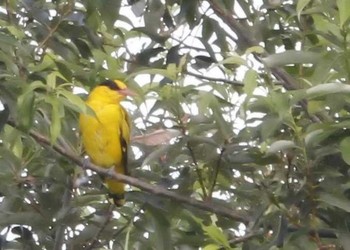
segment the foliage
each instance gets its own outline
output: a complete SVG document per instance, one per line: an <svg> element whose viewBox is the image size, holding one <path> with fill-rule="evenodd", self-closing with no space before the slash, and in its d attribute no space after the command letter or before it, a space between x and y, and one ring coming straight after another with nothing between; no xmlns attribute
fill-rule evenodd
<svg viewBox="0 0 350 250"><path fill-rule="evenodd" d="M350 161L349 85L350 71L349 36L350 5L348 0L327 1L323 0L264 1L224 0L189 1L173 0L84 1L62 0L5 0L0 2L0 99L5 108L0 114L0 206L1 248L14 249L274 249L347 249L350 235L349 167ZM77 114L90 111L84 106L82 89L88 90L104 78L125 80L138 96L124 102L133 120L133 143L129 169L132 177L156 185L153 193L130 186L125 207L117 209L106 200L106 190L97 174L82 168L56 150L55 145L83 157L77 126ZM241 216L237 219L190 206L192 197L218 210L229 209ZM181 200L167 198L156 191L158 187L168 189L186 198ZM33 131L50 141L51 147L44 146Z"/></svg>

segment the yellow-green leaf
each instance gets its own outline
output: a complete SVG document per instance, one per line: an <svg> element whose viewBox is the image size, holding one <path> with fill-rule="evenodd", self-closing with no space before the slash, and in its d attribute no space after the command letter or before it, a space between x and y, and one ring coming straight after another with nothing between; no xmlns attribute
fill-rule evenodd
<svg viewBox="0 0 350 250"><path fill-rule="evenodd" d="M217 250L223 248L221 246L214 244L208 244L210 245L206 245L203 249L204 250Z"/></svg>
<svg viewBox="0 0 350 250"><path fill-rule="evenodd" d="M19 97L17 101L18 113L18 117L20 117L19 121L19 125L22 129L26 130L30 128L32 126L35 108L35 96L34 92L30 92L26 91L25 93L20 96Z"/></svg>
<svg viewBox="0 0 350 250"><path fill-rule="evenodd" d="M342 157L345 162L350 165L350 137L347 137L343 139L340 144L340 149Z"/></svg>
<svg viewBox="0 0 350 250"><path fill-rule="evenodd" d="M257 79L258 75L256 71L251 69L249 69L246 73L243 81L244 85L244 92L249 96L251 96L252 95L254 90L256 89L257 85Z"/></svg>
<svg viewBox="0 0 350 250"><path fill-rule="evenodd" d="M59 136L61 131L61 120L64 116L64 109L62 103L59 102L55 97L51 96L47 96L45 99L47 103L49 103L51 106L51 115L50 134L50 140L51 144L54 144Z"/></svg>
<svg viewBox="0 0 350 250"><path fill-rule="evenodd" d="M88 110L86 105L82 99L77 95L76 95L71 92L64 89L60 89L56 92L58 92L58 94L64 96L65 100L66 98L70 104L73 104L69 106L79 112L86 113L87 113Z"/></svg>
<svg viewBox="0 0 350 250"><path fill-rule="evenodd" d="M350 16L350 1L348 0L337 0L336 2L338 7L339 13L339 22L341 29L348 20Z"/></svg>
<svg viewBox="0 0 350 250"><path fill-rule="evenodd" d="M296 8L297 13L298 17L299 21L300 19L300 17L301 13L304 9L309 3L312 0L298 0Z"/></svg>
<svg viewBox="0 0 350 250"><path fill-rule="evenodd" d="M206 233L209 237L219 244L229 248L229 243L226 236L225 235L222 230L218 227L214 225L210 225L208 226L202 225L202 228Z"/></svg>

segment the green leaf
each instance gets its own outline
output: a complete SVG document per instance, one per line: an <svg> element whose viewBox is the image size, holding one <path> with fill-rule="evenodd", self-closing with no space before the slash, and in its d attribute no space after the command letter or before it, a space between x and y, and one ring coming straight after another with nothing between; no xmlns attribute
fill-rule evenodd
<svg viewBox="0 0 350 250"><path fill-rule="evenodd" d="M324 101L321 101L311 100L308 102L307 109L308 113L310 114L314 114L318 112L323 111L324 109L325 104Z"/></svg>
<svg viewBox="0 0 350 250"><path fill-rule="evenodd" d="M265 49L263 47L259 46L251 46L253 47L248 47L250 48L246 49L245 54L248 55L252 53L254 53L261 54L265 52Z"/></svg>
<svg viewBox="0 0 350 250"><path fill-rule="evenodd" d="M156 249L172 249L171 238L170 225L169 220L167 216L171 216L168 213L166 217L162 212L162 211L149 206L147 209L148 212L150 212L153 218L155 227L155 233L154 231L155 237Z"/></svg>
<svg viewBox="0 0 350 250"><path fill-rule="evenodd" d="M15 137L11 148L14 155L20 159L24 158L23 157L23 144L22 139L20 135L19 135Z"/></svg>
<svg viewBox="0 0 350 250"><path fill-rule="evenodd" d="M251 96L252 95L254 90L256 89L258 84L257 81L258 74L257 73L255 70L249 69L246 73L243 81L244 85L244 92L249 96Z"/></svg>
<svg viewBox="0 0 350 250"><path fill-rule="evenodd" d="M56 91L58 95L61 95L68 100L70 104L73 104L70 107L75 109L77 112L86 114L88 111L87 105L85 103L79 96L74 94L71 92L64 89L60 89Z"/></svg>
<svg viewBox="0 0 350 250"><path fill-rule="evenodd" d="M331 94L342 93L350 93L350 85L339 83L327 83L323 84L320 84L310 88L306 90L307 98L309 99L318 97Z"/></svg>
<svg viewBox="0 0 350 250"><path fill-rule="evenodd" d="M221 229L214 225L212 225L206 226L202 224L202 228L208 236L216 242L223 246L227 248L230 248L229 245L227 238Z"/></svg>
<svg viewBox="0 0 350 250"><path fill-rule="evenodd" d="M121 5L121 1L109 0L104 0L103 3L101 1L100 7L101 17L103 20L108 30L109 29L111 32L113 29L113 27L116 21L119 14L119 10Z"/></svg>
<svg viewBox="0 0 350 250"><path fill-rule="evenodd" d="M282 123L282 121L279 117L275 116L265 116L263 120L261 126L260 124L261 128L260 132L262 136L265 140L272 136L280 127Z"/></svg>
<svg viewBox="0 0 350 250"><path fill-rule="evenodd" d="M18 110L18 116L22 119L19 119L19 125L22 129L27 130L31 127L33 123L33 119L35 111L35 96L34 92L32 92L26 91L25 93L20 96L19 97L17 102Z"/></svg>
<svg viewBox="0 0 350 250"><path fill-rule="evenodd" d="M341 209L349 213L350 211L350 202L347 197L344 196L344 197L337 196L333 194L322 192L324 193L320 193L319 198L319 200L326 203L331 207L336 207Z"/></svg>
<svg viewBox="0 0 350 250"><path fill-rule="evenodd" d="M47 96L45 99L45 101L51 105L51 115L50 134L50 140L51 144L54 144L59 136L61 131L61 120L64 116L64 111L62 103L59 102L58 99L52 96Z"/></svg>
<svg viewBox="0 0 350 250"><path fill-rule="evenodd" d="M179 16L181 22L185 20L182 19L185 18L190 28L193 28L196 23L196 14L198 2L196 1L181 1L181 6Z"/></svg>
<svg viewBox="0 0 350 250"><path fill-rule="evenodd" d="M340 144L340 149L343 160L349 165L350 165L350 137L347 137L343 139Z"/></svg>
<svg viewBox="0 0 350 250"><path fill-rule="evenodd" d="M271 154L272 153L276 153L280 151L282 151L293 148L296 148L296 146L294 142L289 140L278 140L280 141L275 141L275 142L271 144L267 152L267 153Z"/></svg>
<svg viewBox="0 0 350 250"><path fill-rule="evenodd" d="M157 34L161 24L159 21L162 17L164 13L164 6L165 5L161 4L160 0L154 0L150 2L149 1L148 9L149 7L149 11L145 11L144 16L145 27L147 28L150 33Z"/></svg>
<svg viewBox="0 0 350 250"><path fill-rule="evenodd" d="M214 32L214 28L213 21L212 19L207 17L208 16L204 16L203 18L203 22L202 35L203 39L208 40L210 39Z"/></svg>
<svg viewBox="0 0 350 250"><path fill-rule="evenodd" d="M1 181L1 184L6 182L6 185L10 185L11 179L14 178L14 174L18 171L21 166L21 159L23 158L18 158L14 153L12 149L17 140L21 140L21 135L18 131L13 128L9 126L5 127L4 132L1 137L4 142L5 146L1 147L0 148L0 160L2 160L6 162L2 162L1 169L0 177ZM12 171L14 166L16 171ZM5 178L6 180L2 179ZM8 164L11 163L11 165Z"/></svg>
<svg viewBox="0 0 350 250"><path fill-rule="evenodd" d="M61 78L62 80L67 81L67 79L60 73L56 71L52 72L47 76L47 84L49 88L49 90L52 90L56 89L57 79L57 78Z"/></svg>
<svg viewBox="0 0 350 250"><path fill-rule="evenodd" d="M219 62L218 64L223 64L221 65L229 64L246 65L246 61L241 57L238 55L233 55L231 56L230 56Z"/></svg>
<svg viewBox="0 0 350 250"><path fill-rule="evenodd" d="M32 72L39 72L44 71L44 70L52 67L53 65L54 67L54 61L50 55L46 54L43 58L41 62L38 64L34 64L28 65L28 70Z"/></svg>
<svg viewBox="0 0 350 250"><path fill-rule="evenodd" d="M8 31L15 37L20 40L24 38L25 38L25 34L23 29L20 28L13 25L11 25L7 27Z"/></svg>
<svg viewBox="0 0 350 250"><path fill-rule="evenodd" d="M222 248L220 245L213 244L209 244L207 245L202 249L205 250L218 250Z"/></svg>
<svg viewBox="0 0 350 250"><path fill-rule="evenodd" d="M167 75L171 76L169 78L173 80L176 80L178 72L178 71L177 67L175 63L170 63L172 64L168 64L167 67Z"/></svg>
<svg viewBox="0 0 350 250"><path fill-rule="evenodd" d="M328 138L338 130L335 128L329 128L327 129L316 129L307 133L305 137L305 143L307 147L311 147L316 145L320 143Z"/></svg>
<svg viewBox="0 0 350 250"><path fill-rule="evenodd" d="M89 0L86 3L87 12L86 15L86 21L90 29L91 28L93 30L97 30L101 23L100 14L98 10L98 5L97 7L98 2L97 1Z"/></svg>
<svg viewBox="0 0 350 250"><path fill-rule="evenodd" d="M298 0L296 8L298 18L300 21L300 16L305 7L309 4L311 0Z"/></svg>
<svg viewBox="0 0 350 250"><path fill-rule="evenodd" d="M166 146L161 146L159 147L148 155L144 160L141 167L142 167L151 163L154 161L159 160L159 158L165 155L167 151L171 148L172 145L164 145Z"/></svg>
<svg viewBox="0 0 350 250"><path fill-rule="evenodd" d="M211 110L212 108L213 116L218 126L220 132L225 140L231 137L233 132L233 129L230 125L224 118L222 113L221 106L215 98L209 103Z"/></svg>
<svg viewBox="0 0 350 250"><path fill-rule="evenodd" d="M13 212L9 213L4 212L0 213L0 219L1 225L10 225L12 224L27 225L40 228L41 226L46 225L45 222L47 222L39 213L35 212L26 212L28 211L22 212L18 211L15 213Z"/></svg>
<svg viewBox="0 0 350 250"><path fill-rule="evenodd" d="M263 62L269 67L273 67L282 66L290 64L303 64L310 63L314 64L318 62L321 58L321 54L313 52L289 50L284 52L270 55L264 58L263 57Z"/></svg>
<svg viewBox="0 0 350 250"><path fill-rule="evenodd" d="M342 29L344 25L348 20L350 16L350 1L346 0L337 0L336 2L338 7L339 13L339 22L341 28L342 26Z"/></svg>
<svg viewBox="0 0 350 250"><path fill-rule="evenodd" d="M79 244L88 242L95 237L98 233L100 229L99 225L95 225L94 223L89 223L88 225L84 225L83 229L82 229L76 237L72 238L71 239L69 243L70 243L70 245L79 245Z"/></svg>
<svg viewBox="0 0 350 250"><path fill-rule="evenodd" d="M16 44L17 41L15 37L9 35L2 32L0 32L0 43L3 44L12 45Z"/></svg>
<svg viewBox="0 0 350 250"><path fill-rule="evenodd" d="M197 136L193 135L193 136L188 137L188 142L191 143L196 144L194 145L204 144L208 144L214 147L215 148L219 147L219 144L215 142L216 141L212 138L205 137L201 136Z"/></svg>
<svg viewBox="0 0 350 250"><path fill-rule="evenodd" d="M0 50L0 61L6 65L7 71L6 73L18 75L19 73L18 65L14 62L13 57L10 53L10 55Z"/></svg>

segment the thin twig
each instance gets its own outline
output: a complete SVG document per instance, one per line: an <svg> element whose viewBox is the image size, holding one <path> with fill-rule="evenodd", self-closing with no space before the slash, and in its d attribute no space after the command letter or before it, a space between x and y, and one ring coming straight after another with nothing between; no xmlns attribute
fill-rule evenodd
<svg viewBox="0 0 350 250"><path fill-rule="evenodd" d="M47 27L49 31L49 32L46 37L42 40L38 46L40 49L44 48L49 39L52 37L57 30L64 19L72 10L72 6L71 4L67 4L68 8L62 13L61 14L55 25L52 27L51 28L48 24Z"/></svg>
<svg viewBox="0 0 350 250"><path fill-rule="evenodd" d="M58 250L62 249L65 234L64 233L66 229L66 225L62 224L59 224L57 228L55 234L54 250ZM63 199L62 208L60 209L65 209L70 206L72 187L71 177L69 175L67 178L66 185L67 187L63 195Z"/></svg>
<svg viewBox="0 0 350 250"><path fill-rule="evenodd" d="M216 82L220 82L227 83L231 85L242 87L245 85L242 82L230 80L222 78L220 78L210 77L198 74L192 72L186 71L185 74L193 76L197 78L206 80Z"/></svg>
<svg viewBox="0 0 350 250"><path fill-rule="evenodd" d="M188 197L180 195L174 192L157 185L153 185L146 182L133 177L124 175L116 172L112 169L106 169L99 167L95 165L90 162L85 162L77 155L71 152L66 150L60 146L56 145L51 145L50 140L44 136L37 132L32 130L27 133L36 141L36 142L45 147L53 150L71 161L79 166L84 169L89 169L96 172L101 175L130 185L139 188L144 191L154 194L158 196L167 198L177 202L197 208L206 211L229 218L233 220L245 223L249 223L249 217L247 216L232 210L231 208L220 206L216 204L201 201ZM13 121L9 121L6 123L15 128L19 128Z"/></svg>
<svg viewBox="0 0 350 250"><path fill-rule="evenodd" d="M248 233L243 236L239 237L238 237L234 239L229 240L230 247L231 245L232 247L237 244L244 242L252 238L260 236L264 233L262 229L261 231Z"/></svg>
<svg viewBox="0 0 350 250"><path fill-rule="evenodd" d="M213 176L212 183L209 189L208 196L210 198L212 198L212 196L214 189L216 185L218 174L221 167L222 158L224 151L225 153L225 148L223 148L220 150L220 154L215 167Z"/></svg>
<svg viewBox="0 0 350 250"><path fill-rule="evenodd" d="M101 226L96 234L93 239L92 243L85 248L86 250L90 250L95 248L96 244L100 242L99 241L100 236L106 227L113 217L112 215L113 215L112 213L115 207L115 205L114 204L110 204L110 205L107 212L106 213L106 218L104 222Z"/></svg>
<svg viewBox="0 0 350 250"><path fill-rule="evenodd" d="M198 177L198 181L200 185L203 195L204 200L205 200L209 197L208 196L204 182L202 174L200 169L196 158L194 152L192 148L189 144L189 142L187 142L187 147L190 153L192 159L193 165L194 163L196 173Z"/></svg>

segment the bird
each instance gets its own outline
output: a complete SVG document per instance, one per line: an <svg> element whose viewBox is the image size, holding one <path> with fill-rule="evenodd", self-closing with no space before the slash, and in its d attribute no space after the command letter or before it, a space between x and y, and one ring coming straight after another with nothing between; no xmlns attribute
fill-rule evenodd
<svg viewBox="0 0 350 250"><path fill-rule="evenodd" d="M128 174L127 168L128 146L130 142L130 123L129 116L125 109L121 106L120 102L127 96L133 96L134 94L125 83L119 80L108 80L102 82L92 89L85 102L87 106L93 110L94 114L81 113L79 119L79 124L82 141L83 146L92 163L103 168L113 168L115 172L123 174ZM113 179L106 177L104 181L109 191L109 195L113 200L114 204L119 207L123 206L125 202L124 193L124 184Z"/></svg>

